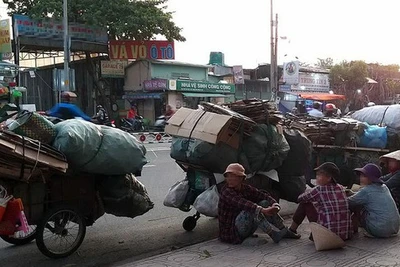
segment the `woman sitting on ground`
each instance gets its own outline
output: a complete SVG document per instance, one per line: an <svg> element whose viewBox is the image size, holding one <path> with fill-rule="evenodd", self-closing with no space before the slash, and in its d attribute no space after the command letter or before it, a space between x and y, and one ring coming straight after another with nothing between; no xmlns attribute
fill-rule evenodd
<svg viewBox="0 0 400 267"><path fill-rule="evenodd" d="M386 166L389 172L389 173L381 178L385 185L388 187L395 202L398 210L400 210L400 150L393 152L382 156L381 159L382 163Z"/></svg>
<svg viewBox="0 0 400 267"><path fill-rule="evenodd" d="M293 216L293 221L289 231L296 233L299 226L307 216L309 222L316 222L332 231L344 240L351 238L351 221L348 203L345 190L341 185L337 184L337 181L340 176L340 169L333 163L327 162L315 169L317 186L299 196L298 199L299 205ZM309 239L313 239L311 235Z"/></svg>
<svg viewBox="0 0 400 267"><path fill-rule="evenodd" d="M355 194L348 198L351 210L355 212L353 219L355 230L358 230L358 225L365 229L367 233L375 237L389 237L395 234L399 231L400 221L400 217L395 203L388 188L380 178L382 173L379 167L374 164L368 164L361 168L354 169L360 177L360 183L363 187Z"/></svg>
<svg viewBox="0 0 400 267"><path fill-rule="evenodd" d="M243 183L246 177L244 166L236 163L228 166L224 174L226 182L226 184L221 190L218 208L219 230L220 230L219 237L221 241L234 244L242 243L245 239L253 235L256 230L259 227L271 237L276 244L283 238L290 238L299 239L300 235L289 232L283 223L283 219L278 214L280 208L279 204L268 194L261 191L251 186Z"/></svg>

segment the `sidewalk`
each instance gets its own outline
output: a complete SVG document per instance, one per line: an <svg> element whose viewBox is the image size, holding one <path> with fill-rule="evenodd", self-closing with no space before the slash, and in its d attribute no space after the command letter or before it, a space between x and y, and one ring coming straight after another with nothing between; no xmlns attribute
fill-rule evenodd
<svg viewBox="0 0 400 267"><path fill-rule="evenodd" d="M216 239L198 244L174 251L135 262L127 263L114 266L125 267L213 267L215 266L222 267L238 266L243 267L271 267L286 266L291 267L298 266L302 267L315 266L331 267L336 266L400 266L400 236L387 239L376 239L365 237L360 228L360 233L355 236L352 240L347 242L347 246L343 249L330 251L320 252L316 251L313 243L308 239L310 231L307 222L298 229L302 236L300 240L283 239L279 244L272 243L274 242L263 233L258 233L259 238L250 238L241 245L231 245L222 243ZM289 225L292 219L286 219L285 224Z"/></svg>

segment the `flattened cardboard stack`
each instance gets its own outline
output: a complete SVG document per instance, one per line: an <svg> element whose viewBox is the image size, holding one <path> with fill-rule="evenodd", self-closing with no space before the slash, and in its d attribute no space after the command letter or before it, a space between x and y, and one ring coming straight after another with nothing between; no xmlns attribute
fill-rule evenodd
<svg viewBox="0 0 400 267"><path fill-rule="evenodd" d="M246 116L250 118L257 123L261 124L270 122L268 123L277 124L282 118L282 114L278 111L275 103L265 100L251 99L253 100L244 100L233 103L229 105L230 109L242 115Z"/></svg>
<svg viewBox="0 0 400 267"><path fill-rule="evenodd" d="M68 168L68 164L64 155L50 146L43 144L38 141L9 132L3 131L5 132L0 132L0 176L6 178L21 180L26 180L40 176L50 172L51 171L65 173Z"/></svg>
<svg viewBox="0 0 400 267"><path fill-rule="evenodd" d="M243 126L243 130L245 135L250 136L254 126L257 125L255 121L248 117L233 111L229 109L224 108L221 106L214 104L206 102L205 102L201 104L203 107L205 111L218 114L230 116L231 118L231 123L230 128L235 132L239 132L240 127Z"/></svg>

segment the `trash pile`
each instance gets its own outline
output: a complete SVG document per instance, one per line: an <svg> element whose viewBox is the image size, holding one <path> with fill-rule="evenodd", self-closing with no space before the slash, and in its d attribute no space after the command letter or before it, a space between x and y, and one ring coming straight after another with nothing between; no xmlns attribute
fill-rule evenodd
<svg viewBox="0 0 400 267"><path fill-rule="evenodd" d="M3 119L3 129L0 133L0 165L1 177L20 181L45 180L58 173L64 173L68 180L68 173L84 173L95 176L106 212L119 216L134 217L142 214L153 208L153 204L150 200L145 188L134 176L140 176L143 166L147 163L145 147L130 134L115 128L97 125L90 122L78 119L67 120L54 124L42 116L36 113L23 111Z"/></svg>
<svg viewBox="0 0 400 267"><path fill-rule="evenodd" d="M186 195L183 204L193 204L199 194L214 184L223 181L222 174L230 163L238 162L244 166L249 178L260 174L264 180L268 180L268 172L277 170L280 182L286 186L280 188L283 197L292 201L297 201L297 196L305 191L305 166L311 161L311 142L299 130L282 127L281 123L282 115L278 112L274 103L256 100L231 103L228 108L210 103L202 103L200 109L196 110L184 108L179 109L169 121L165 132L173 136L170 156L180 164L190 167L187 173L190 194ZM175 203L181 203L181 199L165 204L176 207ZM218 181L213 181L216 176L220 177ZM205 184L205 180L212 180ZM248 180L251 184L252 177ZM301 149L295 149L296 145ZM300 158L301 164L297 164ZM292 164L297 166L292 168ZM287 136L290 140L289 144Z"/></svg>

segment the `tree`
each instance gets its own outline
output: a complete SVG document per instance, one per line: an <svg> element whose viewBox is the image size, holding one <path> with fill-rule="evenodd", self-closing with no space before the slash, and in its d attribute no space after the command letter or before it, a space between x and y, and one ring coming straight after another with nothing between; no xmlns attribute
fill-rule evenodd
<svg viewBox="0 0 400 267"><path fill-rule="evenodd" d="M400 74L399 70L400 66L398 65L383 65L376 63L372 64L368 64L369 77L378 82L374 86L370 86L368 94L372 101L381 103L385 100L394 99L395 95L400 93Z"/></svg>
<svg viewBox="0 0 400 267"><path fill-rule="evenodd" d="M185 41L185 39L181 34L182 29L176 26L172 19L172 12L167 12L166 9L167 0L149 0L145 1L141 0L134 1L130 0L114 0L110 1L88 0L68 0L68 16L70 22L89 24L107 28L110 39L125 39L148 40L153 38L158 35L164 36L169 40ZM39 1L29 0L2 0L8 7L8 15L17 14L27 15L33 18L40 19L52 17L57 19L61 19L63 14L63 0L43 0Z"/></svg>
<svg viewBox="0 0 400 267"><path fill-rule="evenodd" d="M363 106L365 101L364 94L357 93L361 91L366 84L368 75L368 65L363 61L352 61L350 62L344 61L339 64L334 65L330 70L330 83L335 92L346 95L346 100L353 105L353 108L359 108Z"/></svg>
<svg viewBox="0 0 400 267"><path fill-rule="evenodd" d="M323 69L330 69L332 68L334 64L333 59L329 57L329 58L324 59L320 58L316 59L318 60L316 64L314 65L317 67Z"/></svg>
<svg viewBox="0 0 400 267"><path fill-rule="evenodd" d="M123 40L149 40L154 38L159 35L163 36L170 41L174 40L181 41L187 40L181 34L182 28L180 28L172 21L172 12L167 12L166 9L167 0L112 0L108 1L104 0L68 0L68 14L69 22L88 24L107 28L110 40L116 39ZM27 15L33 18L38 19L52 18L61 19L63 14L63 0L2 0L7 6L9 15L16 14ZM106 105L105 93L99 83L99 77L96 77L95 67L88 51L86 57L89 73L93 76L96 87L102 99L103 104Z"/></svg>

